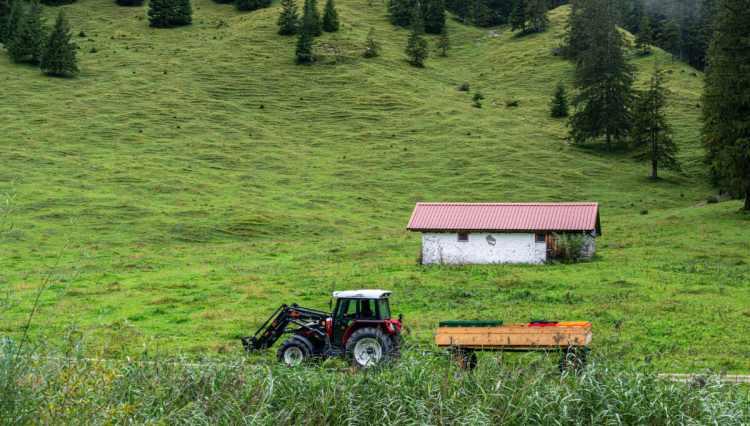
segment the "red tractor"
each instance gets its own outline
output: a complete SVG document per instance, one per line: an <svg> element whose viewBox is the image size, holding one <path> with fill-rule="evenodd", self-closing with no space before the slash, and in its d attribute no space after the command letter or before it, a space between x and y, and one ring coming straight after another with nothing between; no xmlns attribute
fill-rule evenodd
<svg viewBox="0 0 750 426"><path fill-rule="evenodd" d="M270 348L283 334L292 334L280 347L277 352L278 360L289 366L296 366L314 357L321 358L336 356L345 356L354 365L361 368L367 368L398 356L401 342L402 318L392 320L389 304L390 291L381 290L334 291L333 298L335 305L332 313L301 307L297 305L281 305L258 330L253 336L243 337L242 342L247 352Z"/></svg>

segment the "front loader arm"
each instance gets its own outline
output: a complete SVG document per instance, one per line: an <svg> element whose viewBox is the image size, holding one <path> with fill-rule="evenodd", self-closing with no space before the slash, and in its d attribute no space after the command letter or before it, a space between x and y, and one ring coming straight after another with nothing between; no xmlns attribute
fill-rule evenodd
<svg viewBox="0 0 750 426"><path fill-rule="evenodd" d="M286 332L289 325L293 324L299 327L309 329L317 333L321 331L309 327L304 321L319 322L326 319L328 314L324 312L302 307L295 304L289 306L284 304L279 307L265 322L256 332L253 336L242 337L241 340L246 351L260 350L265 349L270 347Z"/></svg>

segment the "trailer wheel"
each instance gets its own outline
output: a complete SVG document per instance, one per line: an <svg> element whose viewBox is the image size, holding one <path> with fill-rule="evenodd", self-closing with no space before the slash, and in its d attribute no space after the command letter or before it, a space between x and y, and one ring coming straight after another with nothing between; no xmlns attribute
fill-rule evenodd
<svg viewBox="0 0 750 426"><path fill-rule="evenodd" d="M294 367L298 366L310 358L310 352L306 344L298 339L292 337L283 343L277 353L278 360L289 367Z"/></svg>
<svg viewBox="0 0 750 426"><path fill-rule="evenodd" d="M459 368L467 370L474 370L476 367L478 362L476 352L472 350L456 349L452 351L451 355L453 359L459 367Z"/></svg>
<svg viewBox="0 0 750 426"><path fill-rule="evenodd" d="M566 371L578 372L582 371L585 366L587 358L588 348L571 347L563 351L561 357L559 365L560 372L563 373Z"/></svg>
<svg viewBox="0 0 750 426"><path fill-rule="evenodd" d="M380 329L368 327L357 330L351 335L346 344L346 354L351 363L358 368L369 368L379 364L392 356L393 348L390 338L383 333Z"/></svg>

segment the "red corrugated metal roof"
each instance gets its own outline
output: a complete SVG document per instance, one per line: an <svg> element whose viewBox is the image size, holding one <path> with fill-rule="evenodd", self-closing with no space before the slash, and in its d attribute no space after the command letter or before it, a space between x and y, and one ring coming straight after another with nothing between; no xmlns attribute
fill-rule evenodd
<svg viewBox="0 0 750 426"><path fill-rule="evenodd" d="M576 231L587 231L596 230L597 234L601 234L599 222L598 203L417 203L407 228L412 231Z"/></svg>

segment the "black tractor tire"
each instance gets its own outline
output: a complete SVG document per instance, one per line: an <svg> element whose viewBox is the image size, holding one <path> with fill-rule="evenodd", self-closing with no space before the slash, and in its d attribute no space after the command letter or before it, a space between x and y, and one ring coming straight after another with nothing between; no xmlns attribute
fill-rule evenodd
<svg viewBox="0 0 750 426"><path fill-rule="evenodd" d="M307 344L297 336L292 336L281 345L277 352L277 357L279 361L289 367L295 367L300 365L309 360L311 356L311 352Z"/></svg>
<svg viewBox="0 0 750 426"><path fill-rule="evenodd" d="M394 353L394 349L392 339L379 328L366 327L354 331L346 343L346 356L353 366L364 369L373 367L383 363L391 359Z"/></svg>
<svg viewBox="0 0 750 426"><path fill-rule="evenodd" d="M562 352L559 364L559 369L561 373L568 371L570 372L579 373L583 370L586 364L588 352L588 348L571 347L562 351Z"/></svg>

